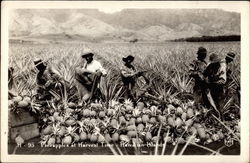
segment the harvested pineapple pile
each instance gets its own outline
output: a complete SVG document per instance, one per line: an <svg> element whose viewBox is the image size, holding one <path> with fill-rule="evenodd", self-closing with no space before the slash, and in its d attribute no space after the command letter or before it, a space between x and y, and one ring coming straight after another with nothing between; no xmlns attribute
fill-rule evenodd
<svg viewBox="0 0 250 163"><path fill-rule="evenodd" d="M18 113L20 108L35 112L39 115L41 120L40 124L41 132L41 143L47 145L63 144L68 145L81 142L90 144L99 143L106 144L119 143L124 145L136 143L141 146L151 144L161 143L182 144L187 142L205 144L213 143L211 142L223 141L227 147L232 145L240 140L240 120L236 118L229 121L221 121L212 114L205 108L197 110L192 101L182 102L177 99L172 100L166 107L158 106L147 103L138 102L135 107L130 100L125 100L123 104L113 100L109 102L108 107L106 103L93 103L79 108L74 102L65 103L57 101L48 101L46 105L41 105L33 101L31 97L25 96L17 96L9 100L9 109Z"/></svg>
<svg viewBox="0 0 250 163"><path fill-rule="evenodd" d="M22 95L18 95L11 98L9 96L8 105L8 109L11 111L16 113L17 115L21 110L22 109L36 113L40 111L40 107L42 106L38 103L34 103L36 102L32 101L32 97L31 97L27 95L21 96Z"/></svg>
<svg viewBox="0 0 250 163"><path fill-rule="evenodd" d="M27 96L21 97L23 96L15 96L17 97L13 97L13 98L8 100L8 104L9 108L19 107L20 108L27 108L31 103L31 97Z"/></svg>
<svg viewBox="0 0 250 163"><path fill-rule="evenodd" d="M222 122L208 113L208 109L197 110L194 106L192 101L186 102L185 103L175 99L164 108L139 102L134 107L132 102L126 99L124 103L120 103L116 101L111 101L108 108L106 110L106 104L102 103L90 103L92 104L79 108L75 103L59 103L49 102L47 107L43 107L40 111L42 117L41 128L41 144L50 145L60 144L69 145L82 142L82 143L91 144L97 143L108 144L116 143L121 144L132 144L136 143L140 145L160 143L182 144L187 142L192 143L208 144L213 142L222 141L228 146L232 146L234 142L239 141L240 137L240 120L236 119L229 122Z"/></svg>

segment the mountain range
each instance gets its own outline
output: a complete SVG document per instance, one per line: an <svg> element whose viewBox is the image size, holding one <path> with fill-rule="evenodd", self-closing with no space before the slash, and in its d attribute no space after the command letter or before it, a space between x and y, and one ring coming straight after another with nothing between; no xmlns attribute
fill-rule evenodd
<svg viewBox="0 0 250 163"><path fill-rule="evenodd" d="M11 12L9 24L9 32L10 38L35 38L72 39L79 39L91 41L96 40L112 40L129 41L135 39L142 41L163 41L189 37L228 35L240 35L240 14L235 12L230 12L218 9L124 9L121 11L110 14L102 12L97 9L18 9Z"/></svg>

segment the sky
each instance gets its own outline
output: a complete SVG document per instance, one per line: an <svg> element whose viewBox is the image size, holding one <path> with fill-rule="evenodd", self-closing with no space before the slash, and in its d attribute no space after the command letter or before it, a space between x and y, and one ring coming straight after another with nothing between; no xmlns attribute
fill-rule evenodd
<svg viewBox="0 0 250 163"><path fill-rule="evenodd" d="M212 1L204 3L205 2L191 2L191 4L184 4L186 3L175 1L177 2L166 1L166 3L160 1L156 2L147 3L139 4L141 3L136 4L130 3L126 3L122 4L121 2L123 1L120 1L120 3L115 3L111 5L108 5L104 4L101 6L96 6L99 10L100 11L107 13L112 13L121 11L122 9L129 8L167 8L195 8L199 9L204 8L209 9L207 8L216 9L222 9L227 11L231 11L240 13L241 10L244 4L242 3L232 2L226 1L228 2L220 2Z"/></svg>
<svg viewBox="0 0 250 163"><path fill-rule="evenodd" d="M118 8L106 8L102 7L104 8L98 8L99 11L106 13L113 13L118 12L124 9L129 8L127 7L126 7L122 8L124 7ZM236 12L240 13L240 9L238 8L214 8L217 9L222 9L226 11L235 12Z"/></svg>
<svg viewBox="0 0 250 163"><path fill-rule="evenodd" d="M75 2L69 1L62 2L54 1L47 2L37 1L22 1L22 4L15 1L14 4L10 4L12 9L19 8L37 8L41 9L44 8L49 9L47 8L52 8L75 9L79 8L80 9L87 8L98 9L103 12L108 13L112 13L122 11L120 10L129 8L138 9L145 9L149 8L154 9L179 9L183 8L188 9L222 9L226 11L231 11L240 13L241 12L243 13L248 12L249 2L247 1L73 1ZM5 1L5 5L12 2Z"/></svg>

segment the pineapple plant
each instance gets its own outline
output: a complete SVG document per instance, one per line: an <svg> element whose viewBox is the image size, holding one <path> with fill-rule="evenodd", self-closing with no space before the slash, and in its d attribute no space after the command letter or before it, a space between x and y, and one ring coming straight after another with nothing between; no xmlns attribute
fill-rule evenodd
<svg viewBox="0 0 250 163"><path fill-rule="evenodd" d="M123 142L129 143L131 139L130 140L129 136L125 135L120 135L119 139L122 143Z"/></svg>
<svg viewBox="0 0 250 163"><path fill-rule="evenodd" d="M129 131L136 130L136 126L132 124L132 125L127 126L127 131Z"/></svg>
<svg viewBox="0 0 250 163"><path fill-rule="evenodd" d="M77 128L75 127L70 126L66 128L66 134L64 138L62 140L62 144L68 145L72 144L73 140L73 136L75 135L75 132Z"/></svg>
<svg viewBox="0 0 250 163"><path fill-rule="evenodd" d="M75 109L76 108L76 104L72 102L69 102L68 105L69 108Z"/></svg>
<svg viewBox="0 0 250 163"><path fill-rule="evenodd" d="M188 108L187 111L187 118L192 118L194 116L194 112L192 108Z"/></svg>
<svg viewBox="0 0 250 163"><path fill-rule="evenodd" d="M145 114L143 114L142 117L142 122L145 123L149 122L149 115Z"/></svg>
<svg viewBox="0 0 250 163"><path fill-rule="evenodd" d="M180 107L177 107L176 111L176 115L181 116L182 116L183 112L184 113L183 109L179 106Z"/></svg>
<svg viewBox="0 0 250 163"><path fill-rule="evenodd" d="M92 111L88 109L84 109L83 112L83 116L85 117L89 117L91 112Z"/></svg>
<svg viewBox="0 0 250 163"><path fill-rule="evenodd" d="M176 127L179 127L183 125L183 120L182 122L181 118L177 117L175 121Z"/></svg>
<svg viewBox="0 0 250 163"><path fill-rule="evenodd" d="M122 126L122 124L126 124L126 120L124 116L120 116L119 118L119 122Z"/></svg>
<svg viewBox="0 0 250 163"><path fill-rule="evenodd" d="M23 100L22 96L17 96L12 99L12 100L14 103L18 103Z"/></svg>
<svg viewBox="0 0 250 163"><path fill-rule="evenodd" d="M109 133L105 133L104 137L106 141L106 142L110 143L112 140L112 139Z"/></svg>
<svg viewBox="0 0 250 163"><path fill-rule="evenodd" d="M52 133L53 131L53 127L50 125L48 125L48 126L43 129L42 129L41 133L43 134L41 135L48 135Z"/></svg>
<svg viewBox="0 0 250 163"><path fill-rule="evenodd" d="M90 142L92 143L96 143L98 140L98 135L94 133L92 135L91 133Z"/></svg>
<svg viewBox="0 0 250 163"><path fill-rule="evenodd" d="M107 116L111 117L112 116L114 115L116 111L113 109L107 109Z"/></svg>
<svg viewBox="0 0 250 163"><path fill-rule="evenodd" d="M54 137L50 137L47 142L48 145L54 145L56 142L56 138Z"/></svg>
<svg viewBox="0 0 250 163"><path fill-rule="evenodd" d="M130 130L129 132L128 130L127 136L130 138L135 138L137 134L137 132L132 130Z"/></svg>
<svg viewBox="0 0 250 163"><path fill-rule="evenodd" d="M105 137L101 134L99 134L97 142L102 144L103 143L105 142Z"/></svg>
<svg viewBox="0 0 250 163"><path fill-rule="evenodd" d="M197 132L199 136L200 139L205 139L206 137L206 133L204 128L200 126L198 127L197 128Z"/></svg>
<svg viewBox="0 0 250 163"><path fill-rule="evenodd" d="M146 132L145 140L148 142L150 142L152 138L152 136L151 132L147 131L149 132Z"/></svg>
<svg viewBox="0 0 250 163"><path fill-rule="evenodd" d="M52 124L51 128L52 132L49 134L44 135L47 136L46 139L46 141L44 143L46 142L48 146L49 145L53 145L56 144L58 140L56 139L60 139L59 130L60 132L60 123L59 123L54 124L56 123Z"/></svg>
<svg viewBox="0 0 250 163"><path fill-rule="evenodd" d="M72 136L70 135L65 136L62 140L62 144L69 145L72 143Z"/></svg>
<svg viewBox="0 0 250 163"><path fill-rule="evenodd" d="M29 104L27 101L23 100L21 101L19 101L17 105L18 107L22 108L26 108L30 105Z"/></svg>
<svg viewBox="0 0 250 163"><path fill-rule="evenodd" d="M137 118L138 117L140 116L141 112L142 111L138 108L136 108L132 111L132 115Z"/></svg>
<svg viewBox="0 0 250 163"><path fill-rule="evenodd" d="M166 123L166 116L160 115L158 115L158 121L161 123Z"/></svg>
<svg viewBox="0 0 250 163"><path fill-rule="evenodd" d="M103 119L103 117L104 119L106 115L105 111L100 111L99 114L99 118Z"/></svg>
<svg viewBox="0 0 250 163"><path fill-rule="evenodd" d="M66 119L65 123L67 126L71 126L75 124L76 122L75 118L71 117L70 117Z"/></svg>
<svg viewBox="0 0 250 163"><path fill-rule="evenodd" d="M116 131L113 135L112 133L112 138L110 139L114 142L118 142L119 138L119 135Z"/></svg>
<svg viewBox="0 0 250 163"><path fill-rule="evenodd" d="M87 139L87 133L85 131L81 131L80 134L80 140L82 141L86 141Z"/></svg>
<svg viewBox="0 0 250 163"><path fill-rule="evenodd" d="M167 120L168 125L173 126L171 127L175 127L176 126L175 121L173 116L169 116Z"/></svg>
<svg viewBox="0 0 250 163"><path fill-rule="evenodd" d="M130 125L134 125L136 123L136 119L132 117L129 121L128 125L129 124Z"/></svg>

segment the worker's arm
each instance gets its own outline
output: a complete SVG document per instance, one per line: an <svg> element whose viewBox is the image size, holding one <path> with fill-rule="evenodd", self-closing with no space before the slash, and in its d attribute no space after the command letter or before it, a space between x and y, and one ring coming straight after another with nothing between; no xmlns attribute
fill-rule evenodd
<svg viewBox="0 0 250 163"><path fill-rule="evenodd" d="M204 81L205 79L204 72L205 71L201 69L197 71L197 75L200 80Z"/></svg>
<svg viewBox="0 0 250 163"><path fill-rule="evenodd" d="M88 70L88 69L83 68L85 67L76 67L75 69L75 73L80 75L85 74L90 74L94 72Z"/></svg>
<svg viewBox="0 0 250 163"><path fill-rule="evenodd" d="M190 64L189 71L189 76L197 80L204 80L203 71L205 70L201 70L201 69L198 65L196 61L194 61Z"/></svg>
<svg viewBox="0 0 250 163"><path fill-rule="evenodd" d="M193 77L197 76L197 71L195 71L195 67L194 64L190 64L189 72L189 76L195 78Z"/></svg>
<svg viewBox="0 0 250 163"><path fill-rule="evenodd" d="M122 69L121 72L122 76L127 77L132 77L136 75L138 73L136 72L131 72L124 69Z"/></svg>
<svg viewBox="0 0 250 163"><path fill-rule="evenodd" d="M60 82L64 81L64 79L58 71L53 67L49 67L49 72L51 75L51 77L57 81L61 81Z"/></svg>
<svg viewBox="0 0 250 163"><path fill-rule="evenodd" d="M208 65L202 74L204 78L204 81L207 83L209 83L208 77L209 75L209 70L210 72L209 68L210 70L210 65Z"/></svg>
<svg viewBox="0 0 250 163"><path fill-rule="evenodd" d="M98 66L97 64L98 68L97 72L96 72L99 77L100 72L102 74L100 75L106 76L107 74L107 70L104 68L103 67L101 64L101 63L98 62L98 64L97 62Z"/></svg>
<svg viewBox="0 0 250 163"><path fill-rule="evenodd" d="M93 74L94 72L87 69L82 69L81 68L80 73L85 74Z"/></svg>
<svg viewBox="0 0 250 163"><path fill-rule="evenodd" d="M69 83L66 79L65 81L65 77L64 79L63 77L55 68L51 66L50 68L49 66L49 72L51 76L51 80L48 80L45 85L45 87L48 87L52 84L57 84L54 86L58 86L61 87L61 84L65 84Z"/></svg>
<svg viewBox="0 0 250 163"><path fill-rule="evenodd" d="M218 71L218 80L215 82L218 84L225 84L226 82L226 63L224 62L223 61L220 65L220 67Z"/></svg>
<svg viewBox="0 0 250 163"><path fill-rule="evenodd" d="M199 76L199 69L198 64L196 60L192 60L194 61L190 64L189 69L189 76L193 78L198 78Z"/></svg>

